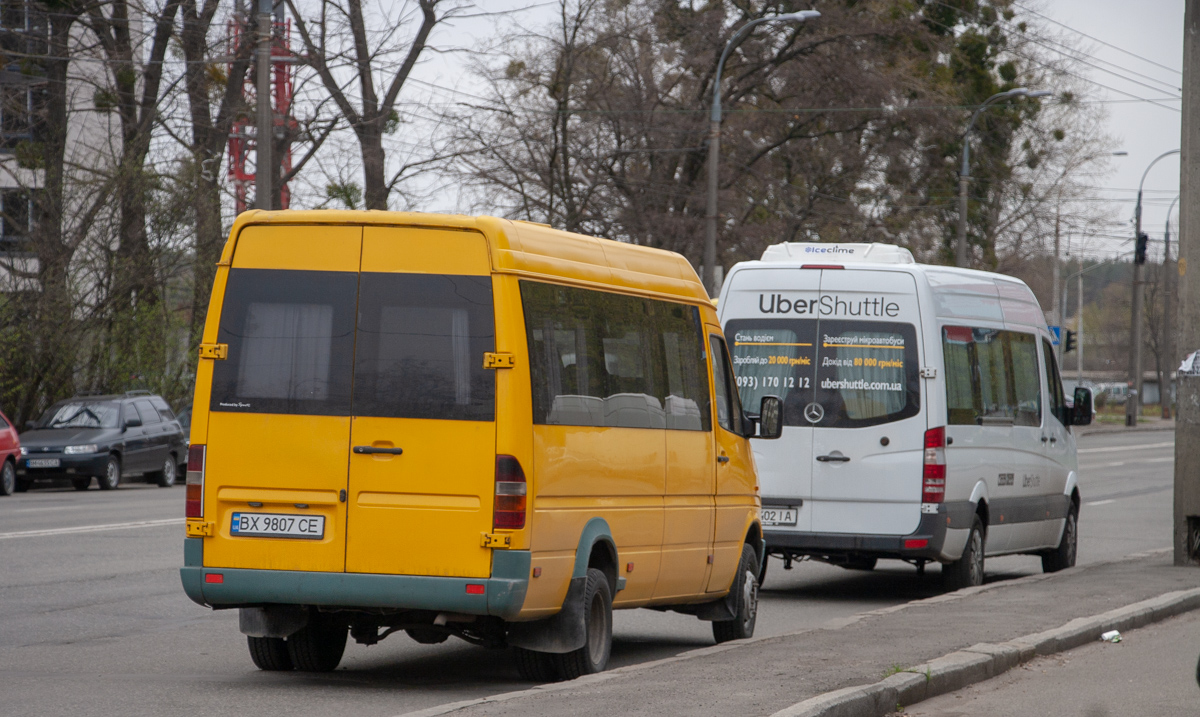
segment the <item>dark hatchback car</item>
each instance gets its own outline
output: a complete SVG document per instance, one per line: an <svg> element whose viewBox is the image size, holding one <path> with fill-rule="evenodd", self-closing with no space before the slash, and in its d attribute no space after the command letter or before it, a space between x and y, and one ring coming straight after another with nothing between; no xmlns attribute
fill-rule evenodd
<svg viewBox="0 0 1200 717"><path fill-rule="evenodd" d="M69 477L77 490L87 490L93 477L97 478L100 488L106 490L117 488L125 476L141 475L163 487L174 486L187 457L186 437L176 417L163 399L144 391L132 391L123 395L79 396L54 404L20 436L21 456L17 466L17 491L25 491L35 480Z"/></svg>

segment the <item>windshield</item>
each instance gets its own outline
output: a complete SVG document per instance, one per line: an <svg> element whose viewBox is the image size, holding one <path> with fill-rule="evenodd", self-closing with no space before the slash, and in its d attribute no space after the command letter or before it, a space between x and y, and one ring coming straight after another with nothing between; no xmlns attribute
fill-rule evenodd
<svg viewBox="0 0 1200 717"><path fill-rule="evenodd" d="M53 406L44 413L38 424L38 428L117 428L119 419L119 409L117 403L86 402L70 402Z"/></svg>
<svg viewBox="0 0 1200 717"><path fill-rule="evenodd" d="M784 400L784 425L847 428L876 425L911 417L919 411L920 394L915 326L897 322L796 319L740 319L727 322L726 335L730 343L744 411L757 413L762 396L775 395Z"/></svg>

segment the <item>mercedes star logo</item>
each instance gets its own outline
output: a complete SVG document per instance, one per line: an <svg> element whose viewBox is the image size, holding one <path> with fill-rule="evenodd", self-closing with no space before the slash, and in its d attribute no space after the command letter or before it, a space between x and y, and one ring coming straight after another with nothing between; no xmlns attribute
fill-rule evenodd
<svg viewBox="0 0 1200 717"><path fill-rule="evenodd" d="M824 409L819 403L813 402L804 407L804 418L813 424L819 423L824 416Z"/></svg>

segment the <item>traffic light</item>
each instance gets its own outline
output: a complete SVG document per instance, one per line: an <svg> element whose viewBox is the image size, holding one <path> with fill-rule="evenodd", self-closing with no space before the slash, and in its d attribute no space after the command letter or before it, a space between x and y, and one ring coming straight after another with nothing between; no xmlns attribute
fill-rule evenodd
<svg viewBox="0 0 1200 717"><path fill-rule="evenodd" d="M1145 264L1146 260L1148 237L1146 233L1142 232L1137 236L1135 244L1135 264L1140 265Z"/></svg>
<svg viewBox="0 0 1200 717"><path fill-rule="evenodd" d="M1063 354L1068 353L1075 349L1076 343L1076 331L1066 330L1063 345Z"/></svg>

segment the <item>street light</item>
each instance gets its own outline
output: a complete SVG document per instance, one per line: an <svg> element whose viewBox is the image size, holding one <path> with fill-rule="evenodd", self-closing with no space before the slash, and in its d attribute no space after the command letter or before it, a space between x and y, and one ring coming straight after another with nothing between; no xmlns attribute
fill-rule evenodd
<svg viewBox="0 0 1200 717"><path fill-rule="evenodd" d="M717 199L719 150L721 117L721 76L725 62L732 49L744 39L755 26L769 22L802 22L820 17L820 12L809 10L758 18L745 24L737 30L727 43L719 59L715 75L708 142L708 172L706 232L703 258L704 282L711 296L717 296L721 287L717 284L716 260Z"/></svg>
<svg viewBox="0 0 1200 717"><path fill-rule="evenodd" d="M1138 262L1138 253L1135 248L1135 256L1133 271L1133 294L1131 324L1131 332L1133 345L1131 353L1130 378L1130 391L1126 399L1126 426L1136 426L1138 421L1138 412L1142 387L1142 323L1140 319L1143 309L1143 264ZM1149 164L1144 172L1139 185L1135 210L1135 247L1141 242L1142 199L1144 182L1151 168L1160 160L1168 156L1179 154L1181 150L1177 149L1162 153Z"/></svg>
<svg viewBox="0 0 1200 717"><path fill-rule="evenodd" d="M1026 88L1014 88L1014 89L994 94L982 103L973 114L965 132L963 141L962 164L959 181L959 218L956 248L956 266L967 267L967 240L966 236L968 204L967 189L970 180L969 159L969 135L980 114L991 105L999 101L1019 97L1028 97L1035 98L1049 96L1054 93L1046 90L1032 91Z"/></svg>

